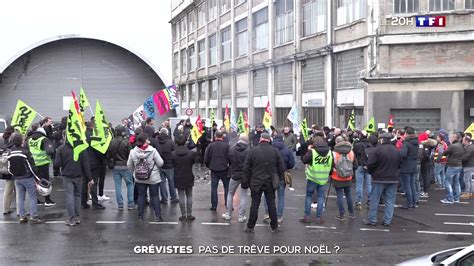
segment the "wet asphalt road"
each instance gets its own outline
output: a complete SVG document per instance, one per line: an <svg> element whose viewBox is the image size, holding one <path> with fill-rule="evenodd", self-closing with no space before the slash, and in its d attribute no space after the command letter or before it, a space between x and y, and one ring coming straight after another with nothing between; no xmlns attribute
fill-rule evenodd
<svg viewBox="0 0 474 266"><path fill-rule="evenodd" d="M395 216L391 227L368 227L362 224L362 218L366 218L366 208L356 211L357 219L341 222L334 219L338 211L333 188L324 217L326 223L318 227L311 223L308 227L298 221L304 210L305 185L302 164L299 170L294 170L294 191L286 190L286 207L280 233L271 233L269 226L262 223L263 207L260 208L259 221L254 234L243 233L244 225L237 222L237 217L233 217L229 225L220 216L224 212L222 186L220 184L219 206L217 212L210 212L210 183L206 180L197 180L194 189L194 206L193 210L196 220L191 223L178 223L179 209L178 204L162 205L162 215L166 224L155 224L148 210L145 222L138 222L136 211L118 212L115 200L114 186L111 174L107 174L105 194L112 198L104 203L106 210L82 210L81 216L82 224L72 228L64 225L66 212L61 178L55 178L53 196L58 205L52 207L39 206L40 214L47 223L39 225L25 224L20 226L13 215L0 217L1 252L2 264L77 264L90 263L113 264L241 265L320 265L331 264L342 265L393 264L441 250L474 243L474 219L474 199L462 204L444 205L439 202L445 191L432 191L429 198L420 203L420 207L414 210L395 209ZM152 246L191 246L192 254L135 254L135 246ZM301 247L303 254L274 254L274 246ZM239 246L254 246L261 249L268 248L270 255L253 250L239 250ZM233 246L236 254L222 254L223 246ZM396 204L403 204L405 199L398 194ZM207 248L210 253L199 253L199 247ZM311 247L314 253L306 254L304 249ZM233 201L237 211L239 199ZM219 250L216 255L213 251L213 246ZM196 170L200 177L204 172ZM381 218L383 208L378 211ZM466 216L452 216L457 213ZM452 225L444 222L463 224ZM313 254L319 250L323 254ZM5 182L1 182L2 191Z"/></svg>

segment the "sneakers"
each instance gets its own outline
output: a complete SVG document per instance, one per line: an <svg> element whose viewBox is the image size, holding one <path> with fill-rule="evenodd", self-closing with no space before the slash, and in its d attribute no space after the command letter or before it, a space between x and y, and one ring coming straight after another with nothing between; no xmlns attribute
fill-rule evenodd
<svg viewBox="0 0 474 266"><path fill-rule="evenodd" d="M384 222L383 221L381 225L384 227L388 227L387 228L391 226L389 225L391 224Z"/></svg>
<svg viewBox="0 0 474 266"><path fill-rule="evenodd" d="M75 216L74 221L77 225L81 224L80 217L76 217Z"/></svg>
<svg viewBox="0 0 474 266"><path fill-rule="evenodd" d="M460 203L460 200L454 200L454 203Z"/></svg>
<svg viewBox="0 0 474 266"><path fill-rule="evenodd" d="M452 204L455 202L451 201L448 201L447 199L443 199L439 201L444 204Z"/></svg>
<svg viewBox="0 0 474 266"><path fill-rule="evenodd" d="M183 222L186 221L186 216L180 216L179 219L179 221Z"/></svg>
<svg viewBox="0 0 474 266"><path fill-rule="evenodd" d="M171 204L175 204L179 203L179 199L174 199L170 201Z"/></svg>
<svg viewBox="0 0 474 266"><path fill-rule="evenodd" d="M367 219L363 219L363 224L366 225L371 226L375 226L378 224L375 222L373 222Z"/></svg>
<svg viewBox="0 0 474 266"><path fill-rule="evenodd" d="M317 207L317 202L315 202L311 204L311 208L314 209L318 208Z"/></svg>
<svg viewBox="0 0 474 266"><path fill-rule="evenodd" d="M429 197L428 193L421 193L420 196L420 198L429 198Z"/></svg>
<svg viewBox="0 0 474 266"><path fill-rule="evenodd" d="M89 209L91 206L90 205L86 203L87 204L84 204L80 207L83 209Z"/></svg>
<svg viewBox="0 0 474 266"><path fill-rule="evenodd" d="M101 196L98 196L98 200L101 201L111 200L109 199L111 198L105 195Z"/></svg>
<svg viewBox="0 0 474 266"><path fill-rule="evenodd" d="M302 223L311 223L310 219L308 218L310 217L305 217L307 216L300 218L299 222L300 221Z"/></svg>
<svg viewBox="0 0 474 266"><path fill-rule="evenodd" d="M339 221L343 221L346 220L345 216L343 215L339 215L335 216L335 219Z"/></svg>
<svg viewBox="0 0 474 266"><path fill-rule="evenodd" d="M19 223L22 224L27 223L28 222L28 218L25 216L26 217L22 217L19 219Z"/></svg>
<svg viewBox="0 0 474 266"><path fill-rule="evenodd" d="M38 216L34 216L36 217L30 218L30 221L34 224L39 224L44 222L40 219L40 217Z"/></svg>
<svg viewBox="0 0 474 266"><path fill-rule="evenodd" d="M269 215L265 215L263 221L265 223L269 223L270 221L270 216Z"/></svg>
<svg viewBox="0 0 474 266"><path fill-rule="evenodd" d="M245 216L239 216L238 219L239 224L240 223L244 223L247 219L247 217Z"/></svg>
<svg viewBox="0 0 474 266"><path fill-rule="evenodd" d="M106 208L104 206L100 204L95 204L97 205L93 205L93 209L98 210L102 210Z"/></svg>
<svg viewBox="0 0 474 266"><path fill-rule="evenodd" d="M129 206L128 205L128 210L134 210L137 208L133 205Z"/></svg>
<svg viewBox="0 0 474 266"><path fill-rule="evenodd" d="M320 225L324 224L324 220L322 218L318 218L317 216L315 223L319 225Z"/></svg>
<svg viewBox="0 0 474 266"><path fill-rule="evenodd" d="M351 219L355 219L356 217L353 213L349 214L348 218L349 217Z"/></svg>
<svg viewBox="0 0 474 266"><path fill-rule="evenodd" d="M280 231L280 229L278 228L274 228L276 229L271 229L271 233L279 233Z"/></svg>
<svg viewBox="0 0 474 266"><path fill-rule="evenodd" d="M227 213L223 213L225 214L222 214L222 218L225 220L231 220L231 216Z"/></svg>
<svg viewBox="0 0 474 266"><path fill-rule="evenodd" d="M155 222L163 222L163 220L161 216L155 218Z"/></svg>
<svg viewBox="0 0 474 266"><path fill-rule="evenodd" d="M37 199L37 205L42 205L45 203L41 201L42 200Z"/></svg>
<svg viewBox="0 0 474 266"><path fill-rule="evenodd" d="M195 217L191 215L190 215L188 216L187 217L187 221L194 221L195 219Z"/></svg>
<svg viewBox="0 0 474 266"><path fill-rule="evenodd" d="M211 206L210 211L216 211L217 208L216 207L212 207Z"/></svg>
<svg viewBox="0 0 474 266"><path fill-rule="evenodd" d="M123 209L123 206L119 206L118 209L118 211L123 211L124 207Z"/></svg>
<svg viewBox="0 0 474 266"><path fill-rule="evenodd" d="M12 212L14 211L10 210L6 212L3 212L3 215L8 215L14 213Z"/></svg>
<svg viewBox="0 0 474 266"><path fill-rule="evenodd" d="M44 203L45 207L49 207L54 206L57 204L55 202L51 200L48 200Z"/></svg>
<svg viewBox="0 0 474 266"><path fill-rule="evenodd" d="M76 225L76 222L74 221L74 217L73 219L68 219L65 221L65 225L68 226L72 227Z"/></svg>
<svg viewBox="0 0 474 266"><path fill-rule="evenodd" d="M283 220L282 216L281 218L280 216L277 221L279 225L280 224L281 224Z"/></svg>
<svg viewBox="0 0 474 266"><path fill-rule="evenodd" d="M245 233L255 233L255 232L254 228L252 228L246 227L244 230Z"/></svg>

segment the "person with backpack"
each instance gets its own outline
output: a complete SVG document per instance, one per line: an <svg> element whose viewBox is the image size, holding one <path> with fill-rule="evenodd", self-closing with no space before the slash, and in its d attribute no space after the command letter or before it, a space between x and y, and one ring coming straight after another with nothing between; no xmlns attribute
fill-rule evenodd
<svg viewBox="0 0 474 266"><path fill-rule="evenodd" d="M30 221L34 223L42 223L37 210L37 197L35 177L36 175L35 170L34 160L30 152L23 147L23 136L19 133L14 133L11 140L14 145L8 155L8 171L13 177L18 195L17 200L19 219L20 224L29 222L24 208L26 192L29 196L30 205Z"/></svg>
<svg viewBox="0 0 474 266"><path fill-rule="evenodd" d="M310 223L311 205L313 195L316 191L318 199L316 215L316 224L322 224L325 222L322 218L325 200L325 194L330 175L333 170L333 156L327 143L322 137L314 137L314 144L308 147L308 151L303 158L303 163L308 165L306 169L306 176L307 182L304 217L300 218L300 222L305 223Z"/></svg>
<svg viewBox="0 0 474 266"><path fill-rule="evenodd" d="M92 185L93 181L88 158L87 154L83 152L79 155L79 159L75 162L74 157L74 151L69 142L67 142L57 148L54 164L56 168L61 170L63 178L63 184L66 200L66 207L68 214L65 224L68 226L75 226L81 223L80 218L80 212L82 181L83 178L88 182L90 187Z"/></svg>
<svg viewBox="0 0 474 266"><path fill-rule="evenodd" d="M11 136L15 131L14 127L8 126L3 134L2 138L0 138L0 179L5 180L5 184L3 198L3 215L8 215L12 213L11 206L12 202L16 195L15 190L15 184L11 174L9 173L8 168L8 154L14 146L11 140Z"/></svg>
<svg viewBox="0 0 474 266"><path fill-rule="evenodd" d="M340 136L336 138L336 144L334 147L333 156L334 164L333 162L334 167L331 175L332 181L336 191L337 197L337 203L339 210L339 214L335 218L340 221L345 220L345 212L343 200L344 195L345 195L348 207L349 215L350 220L355 218L353 207L352 197L351 192L351 183L354 171L358 166L357 160L352 149L352 145L344 137Z"/></svg>
<svg viewBox="0 0 474 266"><path fill-rule="evenodd" d="M151 199L155 214L155 222L162 222L159 194L159 188L161 180L159 169L164 163L158 151L149 144L147 133L141 133L136 140L136 147L131 150L127 163L128 168L133 171L138 194L138 217L139 221L144 221L145 199L147 195L147 191L149 188Z"/></svg>
<svg viewBox="0 0 474 266"><path fill-rule="evenodd" d="M107 151L106 156L108 161L110 165L109 168L113 168L112 173L114 179L115 187L116 200L118 207L118 211L123 211L124 206L122 192L122 180L125 182L127 190L127 204L128 210L135 210L135 205L133 196L134 190L134 182L132 172L128 169L127 164L128 159L130 151L130 146L128 141L125 137L127 133L127 129L121 125L120 125L115 128L115 138L111 142Z"/></svg>
<svg viewBox="0 0 474 266"><path fill-rule="evenodd" d="M417 204L416 187L415 180L417 167L418 149L418 137L415 133L414 129L410 127L406 127L406 136L404 139L402 147L400 151L400 155L402 160L400 171L400 175L404 185L403 185L406 197L406 204L400 208L405 209L415 208L415 204Z"/></svg>
<svg viewBox="0 0 474 266"><path fill-rule="evenodd" d="M371 177L369 173L368 174L367 163L368 157L367 150L373 147L369 140L367 136L367 132L363 131L362 130L359 141L354 145L353 151L358 163L358 167L355 172L356 176L356 193L355 204L356 208L361 209L362 207L362 200L364 197L364 184L367 196L367 200L366 205L369 206L370 199L371 183ZM374 140L377 141L377 139Z"/></svg>
<svg viewBox="0 0 474 266"><path fill-rule="evenodd" d="M179 200L179 204L181 212L181 215L178 220L182 222L187 221L193 221L196 219L192 214L193 197L194 175L192 169L194 164L197 162L196 157L196 152L190 150L186 145L186 139L184 135L180 134L175 137L175 141L177 145L176 149L172 152L171 157L173 168L175 180L175 186L178 191Z"/></svg>
<svg viewBox="0 0 474 266"><path fill-rule="evenodd" d="M229 153L230 167L231 179L229 185L229 191L227 199L226 212L221 216L226 220L230 220L232 215L233 207L233 199L237 189L240 184L240 198L239 213L238 222L243 223L248 219L245 215L246 204L248 199L248 189L243 189L241 185L243 173L243 168L246 157L249 151L249 143L247 135L242 135L236 144L230 148Z"/></svg>

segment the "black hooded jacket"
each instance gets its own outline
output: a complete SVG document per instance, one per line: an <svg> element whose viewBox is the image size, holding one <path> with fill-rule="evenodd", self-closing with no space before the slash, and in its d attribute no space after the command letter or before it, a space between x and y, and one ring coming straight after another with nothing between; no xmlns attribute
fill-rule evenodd
<svg viewBox="0 0 474 266"><path fill-rule="evenodd" d="M82 152L79 156L78 161L74 161L73 156L74 158L74 153L70 143L66 143L57 148L54 164L55 167L61 168L61 172L64 177L71 178L85 178L91 180L92 178L90 166L88 157L86 153Z"/></svg>
<svg viewBox="0 0 474 266"><path fill-rule="evenodd" d="M419 148L418 143L418 137L415 135L410 135L405 138L402 148L400 151L402 162L400 169L400 173L405 174L416 174L418 156L418 152Z"/></svg>
<svg viewBox="0 0 474 266"><path fill-rule="evenodd" d="M165 169L169 169L173 168L172 155L172 153L174 149L174 144L170 137L166 134L160 134L157 136L158 146L158 151L164 162L163 166L160 168Z"/></svg>
<svg viewBox="0 0 474 266"><path fill-rule="evenodd" d="M247 155L249 151L249 146L246 142L239 141L236 145L232 146L229 151L229 156L231 172L231 178L237 181L241 180L244 173L243 169L245 160Z"/></svg>
<svg viewBox="0 0 474 266"><path fill-rule="evenodd" d="M285 166L285 170L292 169L295 165L295 159L293 155L293 153L284 142L282 138L280 137L275 137L272 143L272 146L277 149L282 157Z"/></svg>
<svg viewBox="0 0 474 266"><path fill-rule="evenodd" d="M115 167L124 167L124 170L127 166L127 163L131 148L129 141L122 136L116 136L111 142L107 151L106 155L108 159L113 159Z"/></svg>
<svg viewBox="0 0 474 266"><path fill-rule="evenodd" d="M196 154L194 151L190 151L186 146L177 146L175 150L172 153L172 163L174 168L175 180L175 187L178 189L187 189L193 187L194 183L194 175L192 170L194 162L196 164Z"/></svg>

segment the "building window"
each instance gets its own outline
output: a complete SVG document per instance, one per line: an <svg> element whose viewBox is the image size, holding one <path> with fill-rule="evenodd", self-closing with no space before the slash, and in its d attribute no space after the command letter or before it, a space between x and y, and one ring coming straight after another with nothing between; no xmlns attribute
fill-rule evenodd
<svg viewBox="0 0 474 266"><path fill-rule="evenodd" d="M294 29L293 20L293 0L278 0L275 4L275 12L276 16L275 25L275 44L278 45L286 43L292 41L294 37L293 34Z"/></svg>
<svg viewBox="0 0 474 266"><path fill-rule="evenodd" d="M195 101L196 91L196 84L194 83L189 85L190 89L190 91L189 95L190 99L188 100L193 101Z"/></svg>
<svg viewBox="0 0 474 266"><path fill-rule="evenodd" d="M268 93L268 71L267 67L262 69L254 70L253 76L254 74L253 82L254 96L260 96L267 95Z"/></svg>
<svg viewBox="0 0 474 266"><path fill-rule="evenodd" d="M189 92L188 94L188 89L186 85L182 86L180 86L180 88L182 95L181 94L182 98L182 101L188 103L188 96Z"/></svg>
<svg viewBox="0 0 474 266"><path fill-rule="evenodd" d="M277 122L275 126L278 128L282 128L283 127L292 125L291 121L288 120L287 117L289 113L291 110L291 108L276 108L276 122L275 119L273 123Z"/></svg>
<svg viewBox="0 0 474 266"><path fill-rule="evenodd" d="M217 79L214 79L209 81L209 99L216 100L217 98L217 94L218 84Z"/></svg>
<svg viewBox="0 0 474 266"><path fill-rule="evenodd" d="M192 33L195 29L195 14L194 10L192 11L188 14L189 30L189 32Z"/></svg>
<svg viewBox="0 0 474 266"><path fill-rule="evenodd" d="M229 0L221 0L220 3L221 4L220 7L220 13L221 15L224 14L230 10L231 6L231 1Z"/></svg>
<svg viewBox="0 0 474 266"><path fill-rule="evenodd" d="M419 0L394 0L394 13L396 14L411 13L415 13L419 12Z"/></svg>
<svg viewBox="0 0 474 266"><path fill-rule="evenodd" d="M248 87L248 77L247 73L243 74L237 75L235 77L236 90L236 93L238 97L242 97L247 96L249 90Z"/></svg>
<svg viewBox="0 0 474 266"><path fill-rule="evenodd" d="M172 26L172 42L176 42L179 37L178 34L179 36L179 31L177 25L177 23L173 23Z"/></svg>
<svg viewBox="0 0 474 266"><path fill-rule="evenodd" d="M198 83L198 96L200 101L204 101L206 98L205 82L203 81Z"/></svg>
<svg viewBox="0 0 474 266"><path fill-rule="evenodd" d="M465 9L474 9L474 0L465 0Z"/></svg>
<svg viewBox="0 0 474 266"><path fill-rule="evenodd" d="M223 61L230 60L231 58L231 34L230 36L231 32L230 27L227 28L221 31L221 60Z"/></svg>
<svg viewBox="0 0 474 266"><path fill-rule="evenodd" d="M246 18L236 22L235 28L236 34L236 42L237 42L236 46L236 50L237 56L239 56L247 54L248 49L247 26L247 18Z"/></svg>
<svg viewBox="0 0 474 266"><path fill-rule="evenodd" d="M235 0L235 6L239 6L239 5L244 3L247 1L245 0Z"/></svg>
<svg viewBox="0 0 474 266"><path fill-rule="evenodd" d="M429 0L429 11L441 11L454 10L455 8L455 0Z"/></svg>
<svg viewBox="0 0 474 266"><path fill-rule="evenodd" d="M366 17L366 0L337 0L337 26L346 24L362 19Z"/></svg>
<svg viewBox="0 0 474 266"><path fill-rule="evenodd" d="M254 114L254 126L261 125L262 125L263 121L263 117L265 112L265 108L253 108Z"/></svg>
<svg viewBox="0 0 474 266"><path fill-rule="evenodd" d="M230 76L226 76L221 79L221 86L220 90L223 98L230 98L231 96L231 78Z"/></svg>
<svg viewBox="0 0 474 266"><path fill-rule="evenodd" d="M184 50L181 50L180 55L181 59L180 66L180 72L181 74L185 74L186 72L186 49L182 49Z"/></svg>
<svg viewBox="0 0 474 266"><path fill-rule="evenodd" d="M278 94L291 94L293 90L293 65L292 63L288 63L286 64L280 65L275 67L274 69L274 73L275 93Z"/></svg>
<svg viewBox="0 0 474 266"><path fill-rule="evenodd" d="M186 16L182 18L180 22L181 27L180 30L181 34L181 38L182 38L186 37L187 31L186 22L187 24L186 20Z"/></svg>
<svg viewBox="0 0 474 266"><path fill-rule="evenodd" d="M179 74L179 57L178 52L177 52L173 54L173 74L174 76L178 76Z"/></svg>
<svg viewBox="0 0 474 266"><path fill-rule="evenodd" d="M363 110L362 108L358 107L352 107L348 108L338 108L339 118L339 127L342 128L347 128L349 119L352 114L353 111L355 115L355 127L358 128L362 128L363 124L362 123L364 119Z"/></svg>
<svg viewBox="0 0 474 266"><path fill-rule="evenodd" d="M217 60L217 53L216 38L216 34L214 34L210 36L208 41L209 43L209 65L215 65Z"/></svg>
<svg viewBox="0 0 474 266"><path fill-rule="evenodd" d="M207 0L209 13L209 21L216 19L217 15L217 0Z"/></svg>
<svg viewBox="0 0 474 266"><path fill-rule="evenodd" d="M203 39L199 41L198 42L198 68L202 68L205 67L205 40Z"/></svg>
<svg viewBox="0 0 474 266"><path fill-rule="evenodd" d="M364 69L364 58L362 49L353 49L336 54L336 64L337 86L338 89L345 88L356 88L360 87L360 79L359 81L361 71Z"/></svg>
<svg viewBox="0 0 474 266"><path fill-rule="evenodd" d="M303 36L308 36L325 30L326 24L326 0L304 0L303 7Z"/></svg>
<svg viewBox="0 0 474 266"><path fill-rule="evenodd" d="M189 72L194 71L196 66L195 61L195 49L194 45L190 45L188 49L188 70Z"/></svg>
<svg viewBox="0 0 474 266"><path fill-rule="evenodd" d="M308 128L312 126L313 125L315 125L319 127L322 127L327 124L325 124L325 108L323 107L307 107L303 108L303 117L307 118Z"/></svg>
<svg viewBox="0 0 474 266"><path fill-rule="evenodd" d="M265 8L253 14L253 23L254 31L253 42L254 50L256 51L266 49L268 49L268 41L269 43L268 36L268 8Z"/></svg>
<svg viewBox="0 0 474 266"><path fill-rule="evenodd" d="M317 91L324 91L325 87L324 68L324 62L323 57L318 57L316 58L308 59L302 62L301 65L302 71L301 69L302 75L302 92Z"/></svg>
<svg viewBox="0 0 474 266"><path fill-rule="evenodd" d="M197 7L198 21L198 28L199 28L203 27L206 23L206 16L205 3L204 3Z"/></svg>

